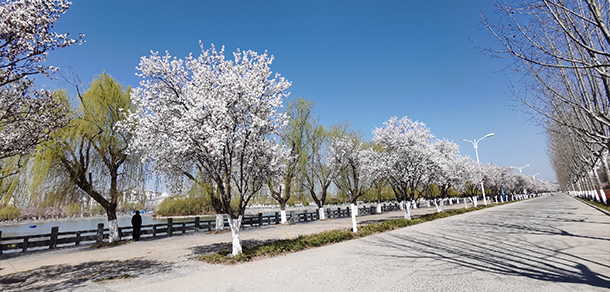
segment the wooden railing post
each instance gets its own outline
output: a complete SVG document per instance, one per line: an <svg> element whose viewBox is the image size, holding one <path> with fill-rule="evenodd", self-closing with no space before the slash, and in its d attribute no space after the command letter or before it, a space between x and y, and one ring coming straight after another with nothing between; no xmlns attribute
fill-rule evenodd
<svg viewBox="0 0 610 292"><path fill-rule="evenodd" d="M156 236L157 231L156 228L158 226L154 225L153 224L152 233L152 237L155 238Z"/></svg>
<svg viewBox="0 0 610 292"><path fill-rule="evenodd" d="M185 234L186 230L186 222L182 222L182 234Z"/></svg>
<svg viewBox="0 0 610 292"><path fill-rule="evenodd" d="M304 222L307 222L308 220L307 216L308 218L308 214L306 208L303 213L304 217Z"/></svg>
<svg viewBox="0 0 610 292"><path fill-rule="evenodd" d="M103 233L104 225L103 223L99 223L97 226L96 243L100 243L103 242Z"/></svg>
<svg viewBox="0 0 610 292"><path fill-rule="evenodd" d="M57 226L55 226L51 228L51 234L49 246L49 249L55 249L57 244L58 235L58 231L59 227Z"/></svg>
<svg viewBox="0 0 610 292"><path fill-rule="evenodd" d="M28 247L28 242L29 238L28 237L24 237L22 249L22 252L26 252Z"/></svg>
<svg viewBox="0 0 610 292"><path fill-rule="evenodd" d="M260 228L263 224L263 213L258 213L258 220L259 226Z"/></svg>
<svg viewBox="0 0 610 292"><path fill-rule="evenodd" d="M76 236L75 245L79 245L81 240L81 231L77 231L76 234Z"/></svg>
<svg viewBox="0 0 610 292"><path fill-rule="evenodd" d="M195 217L195 232L198 232L200 228L200 217L196 216L198 217Z"/></svg>
<svg viewBox="0 0 610 292"><path fill-rule="evenodd" d="M167 221L167 236L170 237L172 236L173 230L173 218L168 218Z"/></svg>
<svg viewBox="0 0 610 292"><path fill-rule="evenodd" d="M280 218L280 214L279 212L275 212L275 224L278 225L279 225L281 220Z"/></svg>

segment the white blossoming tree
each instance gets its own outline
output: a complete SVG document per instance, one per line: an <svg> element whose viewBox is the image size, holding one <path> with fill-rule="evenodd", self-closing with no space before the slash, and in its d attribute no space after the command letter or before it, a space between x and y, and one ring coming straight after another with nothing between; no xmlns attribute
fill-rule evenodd
<svg viewBox="0 0 610 292"><path fill-rule="evenodd" d="M372 178L375 174L369 166L373 165L374 159L373 155L374 151L370 150L364 149L360 138L357 133L349 132L346 128L343 133L332 141L329 149L330 155L328 162L330 168L334 170L333 182L343 193L348 199L350 203L351 214L353 226L353 232L357 232L357 224L356 217L358 212L356 202L371 187Z"/></svg>
<svg viewBox="0 0 610 292"><path fill-rule="evenodd" d="M454 187L465 183L466 168L467 162L471 158L459 156L459 146L452 142L445 140L438 140L432 144L435 153L432 158L434 163L433 171L428 175L431 179L428 184L437 186L439 194L433 196L431 191L425 192L423 193L427 194L427 198L433 202L438 212L442 212L443 200L449 197L449 190Z"/></svg>
<svg viewBox="0 0 610 292"><path fill-rule="evenodd" d="M373 141L384 149L383 155L374 162L378 163L382 163L382 172L393 189L397 200L403 204L404 208L404 215L405 219L411 219L410 212L412 202L419 198L420 194L419 188L433 169L434 165L433 157L435 152L431 142L434 137L424 123L418 122L414 122L406 117L398 121L397 117L393 117L384 124L383 128L375 128Z"/></svg>
<svg viewBox="0 0 610 292"><path fill-rule="evenodd" d="M53 31L53 26L60 16L67 11L71 3L63 0L12 0L0 3L0 159L28 154L34 151L38 144L51 138L50 134L55 130L64 126L67 122L67 111L60 100L54 98L50 92L45 90L34 90L34 83L28 76L40 74L48 75L58 69L45 64L47 55L50 51L68 46L78 42L67 34L59 34ZM16 160L19 165L14 172L3 175L7 176L17 173L20 167L20 160Z"/></svg>
<svg viewBox="0 0 610 292"><path fill-rule="evenodd" d="M287 116L278 111L282 106L282 98L288 95L287 90L291 84L277 74L272 79L270 66L274 58L266 53L261 54L251 51L235 51L233 60L225 59L224 50L218 51L213 47L206 51L200 43L202 54L196 57L190 55L183 60L174 58L167 53L163 56L155 53L148 57L142 57L138 68L141 79L140 86L131 91L136 110L128 116L135 125L133 149L144 152L154 170L162 173L171 186L179 185L185 178L197 184L212 181L216 187L211 197L213 206L217 212L227 214L233 238L233 256L241 253L240 227L245 210L251 198L281 167L280 162L285 152L273 139L287 123Z"/></svg>

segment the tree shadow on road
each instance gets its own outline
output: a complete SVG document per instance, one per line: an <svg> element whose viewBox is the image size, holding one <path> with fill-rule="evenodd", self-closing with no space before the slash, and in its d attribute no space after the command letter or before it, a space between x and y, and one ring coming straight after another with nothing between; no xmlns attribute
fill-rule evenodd
<svg viewBox="0 0 610 292"><path fill-rule="evenodd" d="M389 248L390 251L381 255L372 251L362 251L371 255L403 258L412 261L424 258L437 260L444 269L443 273L451 272L451 268L447 268L447 264L464 267L480 271L502 275L527 277L538 280L556 282L586 284L597 287L610 288L610 275L605 275L591 271L589 267L610 268L610 263L602 261L595 255L596 249L610 242L608 238L576 235L556 227L556 218L538 218L534 220L527 218L511 219L509 223L504 224L504 219L515 214L496 210L486 214L485 218L478 217L475 221L455 220L439 226L442 230L432 229L428 232L417 232L417 234L402 235L397 232L364 239L375 245ZM572 240L565 240L558 236L571 236ZM600 250L598 254L605 254L609 250ZM566 218L565 222L573 222L571 218ZM600 224L600 228L606 227Z"/></svg>
<svg viewBox="0 0 610 292"><path fill-rule="evenodd" d="M70 291L85 285L87 281L100 280L127 275L130 277L167 272L172 266L158 261L140 259L136 259L121 261L96 261L88 262L76 265L60 265L44 266L31 270L15 273L0 277L0 290L4 292L13 291L33 291L37 290L50 291Z"/></svg>
<svg viewBox="0 0 610 292"><path fill-rule="evenodd" d="M209 254L218 252L222 250L227 251L232 251L232 242L219 242L221 243L216 243L205 245L197 246L190 248L191 252L189 259L195 259L201 255L205 254ZM277 239L262 240L248 239L246 240L242 240L242 248L244 248L262 245L277 241Z"/></svg>

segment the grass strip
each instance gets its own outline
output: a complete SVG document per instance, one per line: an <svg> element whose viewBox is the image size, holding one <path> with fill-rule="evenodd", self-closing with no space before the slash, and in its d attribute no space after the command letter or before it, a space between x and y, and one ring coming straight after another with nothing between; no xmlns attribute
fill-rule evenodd
<svg viewBox="0 0 610 292"><path fill-rule="evenodd" d="M202 255L198 257L199 260L214 264L234 264L303 250L367 236L427 222L438 219L452 216L514 202L510 202L483 206L473 207L466 209L459 209L424 215L410 220L404 219L394 219L381 222L358 226L358 232L354 233L349 229L331 230L309 235L302 235L296 238L280 240L266 244L244 248L243 253L232 258L230 250L222 250L216 253Z"/></svg>
<svg viewBox="0 0 610 292"><path fill-rule="evenodd" d="M610 212L610 205L607 205L603 203L595 201L596 200L591 200L584 198L579 198L579 199L584 201L595 206L608 212Z"/></svg>

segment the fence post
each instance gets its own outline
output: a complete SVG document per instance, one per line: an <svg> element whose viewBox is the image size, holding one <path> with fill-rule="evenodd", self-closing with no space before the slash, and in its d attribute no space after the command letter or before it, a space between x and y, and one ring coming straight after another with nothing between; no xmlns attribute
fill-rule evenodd
<svg viewBox="0 0 610 292"><path fill-rule="evenodd" d="M49 249L55 249L57 244L58 235L58 231L59 227L57 226L51 228L51 235L50 240Z"/></svg>
<svg viewBox="0 0 610 292"><path fill-rule="evenodd" d="M341 209L339 206L337 209L337 216L335 216L339 218L342 217L341 210Z"/></svg>
<svg viewBox="0 0 610 292"><path fill-rule="evenodd" d="M195 217L195 232L198 232L200 228L200 217L196 216L198 217Z"/></svg>
<svg viewBox="0 0 610 292"><path fill-rule="evenodd" d="M211 231L211 226L212 222L211 224L212 221L210 220L206 220L207 224L207 230L210 231Z"/></svg>
<svg viewBox="0 0 610 292"><path fill-rule="evenodd" d="M168 218L167 221L167 236L170 237L172 236L173 230L173 218Z"/></svg>
<svg viewBox="0 0 610 292"><path fill-rule="evenodd" d="M258 213L259 226L260 228L263 224L263 213Z"/></svg>
<svg viewBox="0 0 610 292"><path fill-rule="evenodd" d="M305 208L303 215L304 213L304 222L307 222L308 220L307 216L308 218L308 213L306 209Z"/></svg>
<svg viewBox="0 0 610 292"><path fill-rule="evenodd" d="M97 232L96 239L96 243L100 243L103 242L103 233L104 225L103 223L99 223L97 226Z"/></svg>
<svg viewBox="0 0 610 292"><path fill-rule="evenodd" d="M22 252L26 252L27 251L28 243L28 239L29 241L28 237L24 237L23 245L22 248Z"/></svg>
<svg viewBox="0 0 610 292"><path fill-rule="evenodd" d="M280 216L279 212L275 212L275 224L278 225L280 224Z"/></svg>
<svg viewBox="0 0 610 292"><path fill-rule="evenodd" d="M182 222L182 234L185 234L186 230L186 222Z"/></svg>
<svg viewBox="0 0 610 292"><path fill-rule="evenodd" d="M2 254L2 249L3 251L1 243L2 239L2 230L0 230L0 254Z"/></svg>
<svg viewBox="0 0 610 292"><path fill-rule="evenodd" d="M76 233L76 238L75 245L79 245L81 240L81 233L82 232L78 231Z"/></svg>

